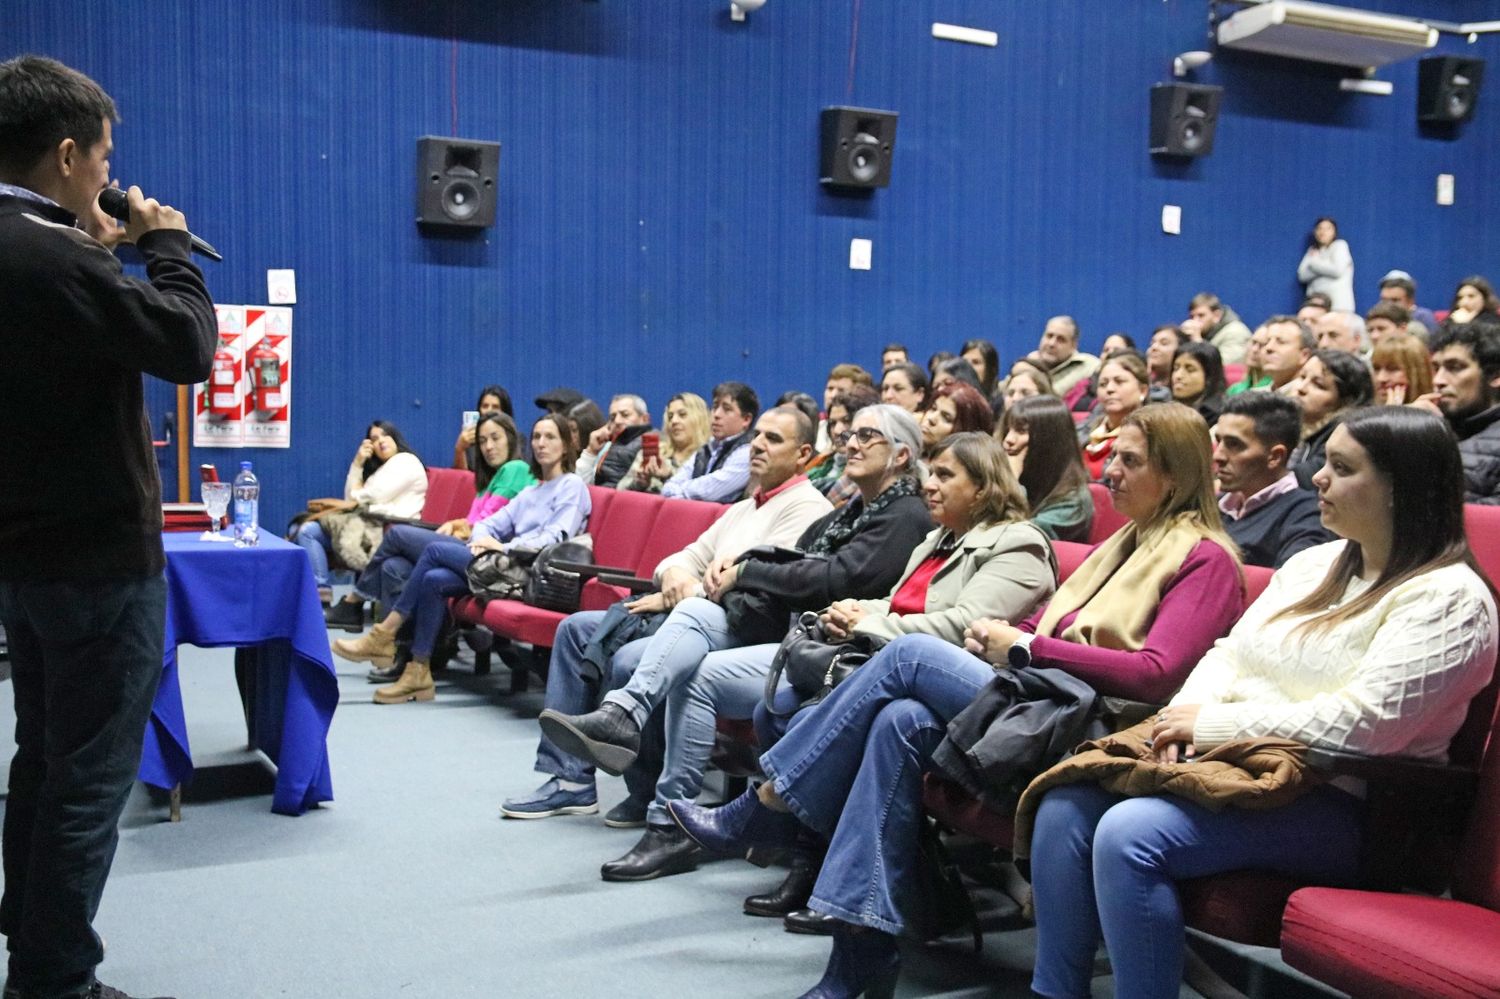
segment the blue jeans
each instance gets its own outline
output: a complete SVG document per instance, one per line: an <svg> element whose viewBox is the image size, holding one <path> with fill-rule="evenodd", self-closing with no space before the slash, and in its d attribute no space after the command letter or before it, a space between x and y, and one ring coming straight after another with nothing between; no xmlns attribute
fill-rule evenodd
<svg viewBox="0 0 1500 999"><path fill-rule="evenodd" d="M699 794L715 743L717 715L735 719L749 719L763 696L764 683L779 645L767 644L710 652L689 679L670 690L666 705L666 738L664 766L656 785L655 796L648 809L648 822L669 825L672 821L666 810L665 802L681 799L692 800Z"/></svg>
<svg viewBox="0 0 1500 999"><path fill-rule="evenodd" d="M678 603L658 630L649 639L627 684L607 694L604 700L624 708L642 728L650 715L669 693L690 679L708 653L736 645L737 641L729 630L725 613L719 605L704 598L692 597Z"/></svg>
<svg viewBox="0 0 1500 999"><path fill-rule="evenodd" d="M424 660L429 658L447 615L447 598L470 592L465 572L472 557L466 545L431 544L424 548L414 566L409 581L391 610L401 614L411 628L412 656Z"/></svg>
<svg viewBox="0 0 1500 999"><path fill-rule="evenodd" d="M1359 851L1361 802L1337 788L1323 786L1278 809L1257 811L1229 808L1214 813L1192 802L1170 796L1127 798L1107 792L1094 783L1055 787L1045 795L1037 814L1033 836L1032 878L1038 937L1032 990L1051 999L1088 996L1095 953L1102 934L1113 965L1115 995L1124 999L1178 996L1182 973L1185 926L1174 881L1242 868L1259 868L1336 883L1353 879Z"/></svg>
<svg viewBox="0 0 1500 999"><path fill-rule="evenodd" d="M319 521L308 520L299 525L294 534L293 541L307 552L313 571L316 584L320 587L329 586L330 570L330 557L332 553L332 541Z"/></svg>
<svg viewBox="0 0 1500 999"><path fill-rule="evenodd" d="M905 893L910 886L921 816L921 777L945 732L946 722L968 706L994 675L993 667L960 648L929 635L907 635L894 641L842 683L822 703L802 713L777 744L761 756L761 765L778 793L800 820L831 841L809 907L850 923L899 934L904 926Z"/></svg>
<svg viewBox="0 0 1500 999"><path fill-rule="evenodd" d="M0 930L9 940L9 985L45 996L87 986L104 952L92 927L118 841L117 824L139 767L145 729L163 666L166 584L161 574L140 581L0 582L0 619L6 630L12 659L17 749L11 765L3 833L5 887L0 904Z"/></svg>
<svg viewBox="0 0 1500 999"><path fill-rule="evenodd" d="M386 608L392 608L402 592L423 552L434 544L463 545L462 541L429 529L405 524L396 524L389 528L366 568L359 574L354 587L355 593L366 600L376 601Z"/></svg>
<svg viewBox="0 0 1500 999"><path fill-rule="evenodd" d="M585 713L597 707L599 696L598 684L584 672L582 654L605 615L605 611L583 611L564 618L556 633L550 659L544 706L570 716ZM535 770L567 781L585 783L593 781L594 768L576 757L561 751L543 735L539 741ZM611 660L612 676L621 679L633 671L650 639L636 639L616 651Z"/></svg>

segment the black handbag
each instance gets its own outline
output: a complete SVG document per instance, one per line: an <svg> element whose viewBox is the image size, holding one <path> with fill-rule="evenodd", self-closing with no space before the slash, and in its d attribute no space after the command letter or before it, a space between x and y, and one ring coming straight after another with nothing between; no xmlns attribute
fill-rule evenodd
<svg viewBox="0 0 1500 999"><path fill-rule="evenodd" d="M581 573L560 568L552 563L559 562L590 562L593 556L592 545L580 540L571 540L550 545L537 553L527 577L522 597L524 603L541 608L572 614L579 609L582 588L585 580Z"/></svg>
<svg viewBox="0 0 1500 999"><path fill-rule="evenodd" d="M856 634L841 642L830 641L816 613L804 612L783 639L773 660L764 693L765 706L776 715L774 699L783 675L801 699L799 708L819 702L856 669L878 653L887 641L875 636Z"/></svg>

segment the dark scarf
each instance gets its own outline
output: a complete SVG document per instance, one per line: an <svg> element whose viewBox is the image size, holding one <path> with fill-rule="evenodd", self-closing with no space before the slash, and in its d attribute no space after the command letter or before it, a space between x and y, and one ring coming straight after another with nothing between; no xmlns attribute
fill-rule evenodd
<svg viewBox="0 0 1500 999"><path fill-rule="evenodd" d="M816 539L812 541L807 550L809 555L826 555L835 551L861 530L873 516L901 497L910 496L917 494L917 484L912 476L903 476L895 481L867 505L858 497L841 508Z"/></svg>

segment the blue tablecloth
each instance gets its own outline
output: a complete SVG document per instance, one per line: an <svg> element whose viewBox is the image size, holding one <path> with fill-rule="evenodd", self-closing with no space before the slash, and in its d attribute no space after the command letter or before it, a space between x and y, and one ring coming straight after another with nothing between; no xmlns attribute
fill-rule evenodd
<svg viewBox="0 0 1500 999"><path fill-rule="evenodd" d="M263 536L257 548L237 548L229 544L199 541L196 533L165 533L168 590L163 673L147 730L139 777L144 782L166 789L191 780L193 769L178 679L177 647L181 642L203 647L254 647L256 654L241 660L254 668L254 694L245 706L252 745L266 753L278 768L272 809L279 814L298 815L333 796L326 737L339 696L326 630L309 561L304 550L274 536Z"/></svg>

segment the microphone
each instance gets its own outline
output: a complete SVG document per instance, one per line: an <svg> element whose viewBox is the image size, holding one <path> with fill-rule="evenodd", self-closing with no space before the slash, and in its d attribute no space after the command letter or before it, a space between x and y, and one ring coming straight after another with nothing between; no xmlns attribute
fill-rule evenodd
<svg viewBox="0 0 1500 999"><path fill-rule="evenodd" d="M101 190L98 196L98 202L101 209L111 217L128 223L130 219L128 198L124 190L112 187ZM222 255L209 244L197 236L189 233L193 251L214 261L223 261Z"/></svg>

